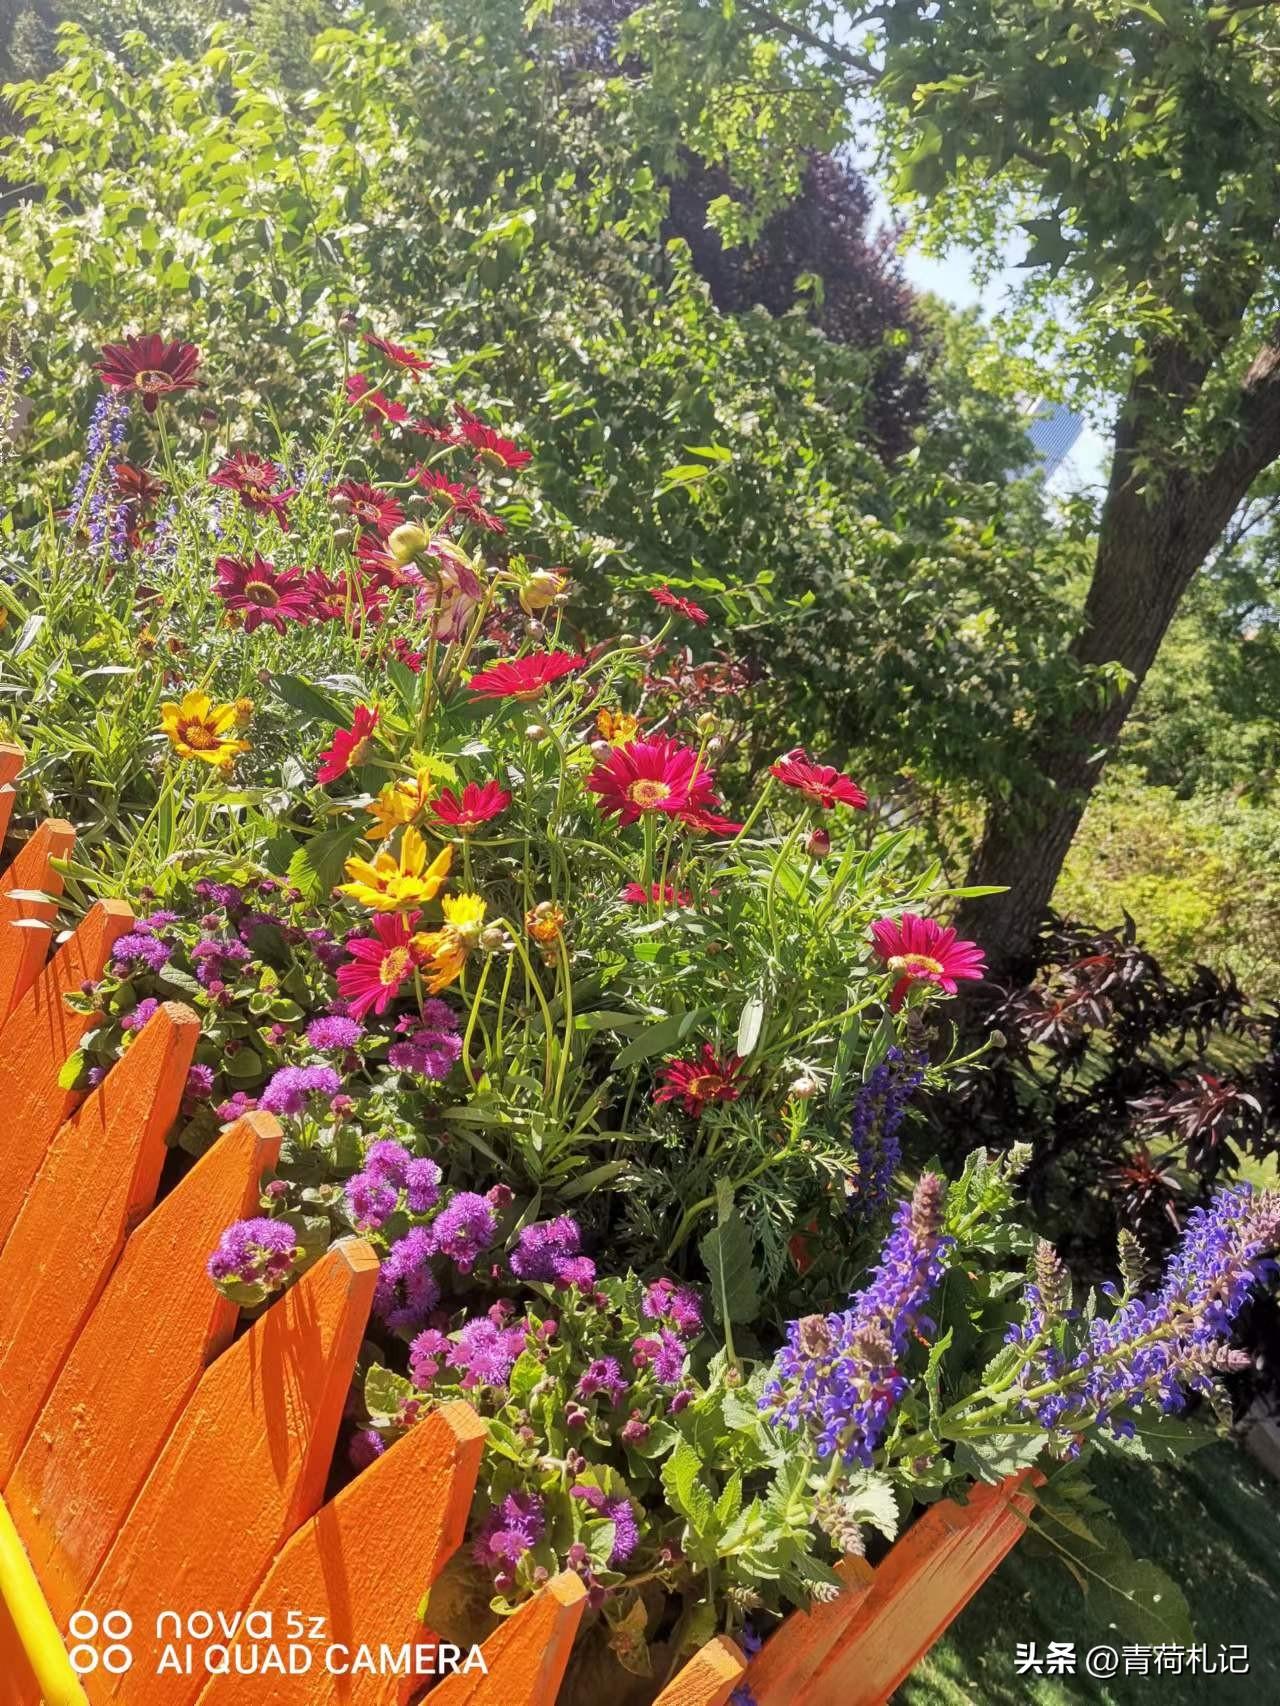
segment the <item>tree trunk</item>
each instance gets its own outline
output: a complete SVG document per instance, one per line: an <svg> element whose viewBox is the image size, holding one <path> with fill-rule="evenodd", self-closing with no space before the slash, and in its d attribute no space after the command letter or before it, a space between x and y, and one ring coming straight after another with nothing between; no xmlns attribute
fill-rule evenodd
<svg viewBox="0 0 1280 1706"><path fill-rule="evenodd" d="M1090 797L1183 596L1259 472L1280 454L1280 348L1265 346L1250 369L1242 390L1234 440L1208 468L1167 470L1157 490L1144 489L1139 474L1152 417L1180 388L1187 375L1167 365L1132 386L1117 435L1111 478L1101 519L1094 570L1072 656L1082 666L1121 665L1128 678L1126 688L1076 715L1067 727L1047 732L1038 763L1049 791L1049 803L1034 814L1015 801L992 809L968 878L971 884L1004 886L1006 893L965 903L957 921L962 931L983 943L994 975L1016 974L1025 967L1038 925L1050 903L1060 870Z"/></svg>

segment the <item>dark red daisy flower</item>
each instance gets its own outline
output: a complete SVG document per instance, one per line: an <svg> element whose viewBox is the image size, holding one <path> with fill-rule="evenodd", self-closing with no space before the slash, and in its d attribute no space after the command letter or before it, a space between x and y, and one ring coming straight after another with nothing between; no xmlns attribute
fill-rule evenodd
<svg viewBox="0 0 1280 1706"><path fill-rule="evenodd" d="M668 906L687 907L692 905L693 898L690 891L676 888L672 883L662 885L655 881L647 888L639 882L631 882L623 888L620 898L629 905L664 904Z"/></svg>
<svg viewBox="0 0 1280 1706"><path fill-rule="evenodd" d="M316 567L308 571L305 577L307 588L312 599L315 619L342 622L354 632L361 632L366 622L376 626L385 615L386 591L381 586L365 581L359 576L347 573L334 578Z"/></svg>
<svg viewBox="0 0 1280 1706"><path fill-rule="evenodd" d="M335 728L330 746L318 754L316 774L317 782L324 785L338 779L352 768L363 765L366 761L379 720L379 713L376 707L356 705L350 729Z"/></svg>
<svg viewBox="0 0 1280 1706"><path fill-rule="evenodd" d="M244 507L254 512L274 514L284 532L290 530L287 515L288 500L296 495L298 488L283 487L284 472L278 465L252 452L238 452L222 461L209 479L209 483L235 492Z"/></svg>
<svg viewBox="0 0 1280 1706"><path fill-rule="evenodd" d="M450 790L445 789L431 802L430 811L439 822L454 828L463 835L468 835L502 814L511 803L512 795L495 780L490 780L481 785L473 782L465 784L460 798Z"/></svg>
<svg viewBox="0 0 1280 1706"><path fill-rule="evenodd" d="M196 346L180 341L167 342L155 333L142 336L127 336L123 343L109 343L103 347L98 368L103 383L110 388L138 393L148 414L154 412L162 395L195 388L198 382L195 376L200 357Z"/></svg>
<svg viewBox="0 0 1280 1706"><path fill-rule="evenodd" d="M410 583L404 566L398 563L380 540L363 534L357 544L357 556L358 566L365 583L385 593Z"/></svg>
<svg viewBox="0 0 1280 1706"><path fill-rule="evenodd" d="M868 803L867 796L857 784L833 767L820 764L809 758L802 748L794 748L770 767L771 775L787 786L797 790L825 810L831 810L837 802L858 809L865 809Z"/></svg>
<svg viewBox="0 0 1280 1706"><path fill-rule="evenodd" d="M705 625L709 619L708 612L691 600L675 593L669 586L665 585L650 590L650 596L661 606L672 609L699 625Z"/></svg>
<svg viewBox="0 0 1280 1706"><path fill-rule="evenodd" d="M348 506L348 512L359 528L370 529L383 541L405 518L405 510L395 498L370 484L347 479L330 488L330 496L345 499Z"/></svg>
<svg viewBox="0 0 1280 1706"><path fill-rule="evenodd" d="M349 376L345 383L345 393L348 406L361 408L365 422L373 429L372 435L376 441L380 436L382 422L400 426L409 420L409 412L405 406L389 398L380 390L375 388L365 375L357 373Z"/></svg>
<svg viewBox="0 0 1280 1706"><path fill-rule="evenodd" d="M215 591L229 609L240 613L245 633L251 633L264 624L281 633L289 621L306 624L314 618L315 613L312 595L300 566L279 570L256 552L251 562L224 556L216 560L218 579Z"/></svg>
<svg viewBox="0 0 1280 1706"><path fill-rule="evenodd" d="M735 1082L744 1064L743 1059L733 1053L721 1058L710 1044L704 1043L698 1056L691 1060L684 1059L667 1062L659 1071L661 1086L654 1094L654 1102L678 1100L685 1112L698 1119L712 1103L736 1101L741 1093Z"/></svg>
<svg viewBox="0 0 1280 1706"><path fill-rule="evenodd" d="M478 697L534 700L550 685L583 666L587 660L583 655L555 650L499 662L472 676L468 683L469 690Z"/></svg>
<svg viewBox="0 0 1280 1706"><path fill-rule="evenodd" d="M458 429L447 423L435 422L426 417L415 417L410 424L409 430L418 435L444 445L455 445L464 441Z"/></svg>
<svg viewBox="0 0 1280 1706"><path fill-rule="evenodd" d="M380 354L389 362L398 368L411 372L415 377L430 370L432 363L418 355L411 349L368 332L363 332L362 337L365 344Z"/></svg>
<svg viewBox="0 0 1280 1706"><path fill-rule="evenodd" d="M410 470L410 477L423 487L435 501L449 508L457 519L470 522L492 533L501 534L507 529L501 519L483 507L483 495L479 488L449 481L445 474L423 465Z"/></svg>
<svg viewBox="0 0 1280 1706"><path fill-rule="evenodd" d="M699 807L680 813L680 820L686 828L705 833L724 837L735 835L742 830L744 824L729 819L722 814Z"/></svg>
<svg viewBox="0 0 1280 1706"><path fill-rule="evenodd" d="M165 490L165 485L148 470L137 468L125 462L119 462L112 465L111 474L115 494L123 502L127 503L136 511L143 511L153 507Z"/></svg>
<svg viewBox="0 0 1280 1706"><path fill-rule="evenodd" d="M459 420L458 439L469 446L478 460L486 461L490 466L514 470L524 467L532 460L532 453L521 450L510 440L495 432L459 405L455 410Z"/></svg>

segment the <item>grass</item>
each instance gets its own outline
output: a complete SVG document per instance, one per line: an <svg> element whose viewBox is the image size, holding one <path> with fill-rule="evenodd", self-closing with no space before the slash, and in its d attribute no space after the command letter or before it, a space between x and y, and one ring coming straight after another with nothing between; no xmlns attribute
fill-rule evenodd
<svg viewBox="0 0 1280 1706"><path fill-rule="evenodd" d="M1280 1489L1238 1447L1223 1441L1173 1469L1111 1459L1092 1464L1093 1478L1137 1555L1151 1557L1182 1585L1192 1609L1197 1639L1215 1658L1219 1645L1248 1644L1249 1675L1123 1674L1105 1683L1085 1677L1016 1676L1013 1669L1016 1644L1035 1641L1042 1657L1050 1640L1075 1642L1078 1664L1092 1645L1124 1646L1120 1638L1091 1622L1079 1590L1060 1566L1019 1546L894 1697L895 1706L1141 1706L1200 1706L1207 1698L1226 1706L1280 1699Z"/></svg>

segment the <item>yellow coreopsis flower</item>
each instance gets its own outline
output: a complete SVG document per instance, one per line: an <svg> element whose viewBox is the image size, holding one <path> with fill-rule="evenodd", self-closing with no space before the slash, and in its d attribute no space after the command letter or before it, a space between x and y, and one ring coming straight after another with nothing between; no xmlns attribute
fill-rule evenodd
<svg viewBox="0 0 1280 1706"><path fill-rule="evenodd" d="M640 726L638 719L633 715L624 711L604 708L597 713L596 724L597 730L601 738L616 746L625 745L635 739L639 732Z"/></svg>
<svg viewBox="0 0 1280 1706"><path fill-rule="evenodd" d="M422 768L414 780L404 779L387 783L380 791L378 797L365 808L375 821L367 834L370 840L381 840L392 834L398 826L410 824L420 815L436 792L436 786L430 768Z"/></svg>
<svg viewBox="0 0 1280 1706"><path fill-rule="evenodd" d="M231 731L240 726L236 703L215 704L207 693L195 691L187 693L180 703L163 703L161 728L180 757L197 759L227 769L238 754L249 749L248 741L233 738Z"/></svg>
<svg viewBox="0 0 1280 1706"><path fill-rule="evenodd" d="M345 869L350 881L338 887L338 892L372 910L388 912L413 909L435 898L447 877L452 863L452 845L446 845L428 867L426 843L419 832L411 826L405 829L401 842L398 859L386 851L380 851L372 862L354 858L346 860Z"/></svg>
<svg viewBox="0 0 1280 1706"><path fill-rule="evenodd" d="M425 974L426 989L434 995L457 980L469 955L477 945L486 910L484 899L475 893L465 892L456 896L445 897L441 904L445 922L438 930L417 934L412 938L411 945Z"/></svg>

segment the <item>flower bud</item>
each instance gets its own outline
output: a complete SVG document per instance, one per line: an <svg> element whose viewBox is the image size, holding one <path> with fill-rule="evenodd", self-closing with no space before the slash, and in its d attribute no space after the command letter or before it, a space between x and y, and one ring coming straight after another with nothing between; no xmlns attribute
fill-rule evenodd
<svg viewBox="0 0 1280 1706"><path fill-rule="evenodd" d="M708 711L701 714L698 718L695 725L699 733L710 735L715 732L717 725L717 719L714 713Z"/></svg>
<svg viewBox="0 0 1280 1706"><path fill-rule="evenodd" d="M404 523L393 530L387 539L387 548L396 563L402 566L411 562L418 553L426 548L429 542L428 536L422 527L414 523Z"/></svg>
<svg viewBox="0 0 1280 1706"><path fill-rule="evenodd" d="M527 726L524 732L527 739L534 742L540 742L546 740L549 736L549 730L542 724L532 724Z"/></svg>
<svg viewBox="0 0 1280 1706"><path fill-rule="evenodd" d="M519 593L519 603L528 616L545 609L567 588L567 577L555 570L539 569L531 572L522 582Z"/></svg>
<svg viewBox="0 0 1280 1706"><path fill-rule="evenodd" d="M596 758L602 760L606 759L612 751L612 745L607 740L595 740L590 743L589 749Z"/></svg>
<svg viewBox="0 0 1280 1706"><path fill-rule="evenodd" d="M485 952L496 953L502 951L507 945L507 938L506 933L500 925L492 924L483 929L479 938L480 945Z"/></svg>
<svg viewBox="0 0 1280 1706"><path fill-rule="evenodd" d="M825 827L819 826L810 831L805 843L805 851L810 858L817 859L825 858L830 853L831 841L829 832Z"/></svg>
<svg viewBox="0 0 1280 1706"><path fill-rule="evenodd" d="M617 642L620 647L628 648L633 647L638 643L636 635L628 632L620 635Z"/></svg>
<svg viewBox="0 0 1280 1706"><path fill-rule="evenodd" d="M357 536L354 529L347 525L334 528L333 535L334 542L340 546L348 546L352 544Z"/></svg>
<svg viewBox="0 0 1280 1706"><path fill-rule="evenodd" d="M722 736L717 734L711 736L707 743L707 749L708 753L714 756L722 752L725 744Z"/></svg>
<svg viewBox="0 0 1280 1706"><path fill-rule="evenodd" d="M808 1074L803 1074L792 1081L789 1087L789 1094L796 1099L803 1100L812 1099L818 1092L819 1086L816 1080Z"/></svg>
<svg viewBox="0 0 1280 1706"><path fill-rule="evenodd" d="M219 423L219 417L214 409L206 407L198 411L197 422L200 429L205 432L211 432L216 429Z"/></svg>
<svg viewBox="0 0 1280 1706"><path fill-rule="evenodd" d="M359 323L357 316L352 310L348 309L340 313L337 320L337 328L344 333L352 333L358 329Z"/></svg>
<svg viewBox="0 0 1280 1706"><path fill-rule="evenodd" d="M336 492L330 496L330 506L336 512L344 515L350 513L353 507L351 498L340 492Z"/></svg>

